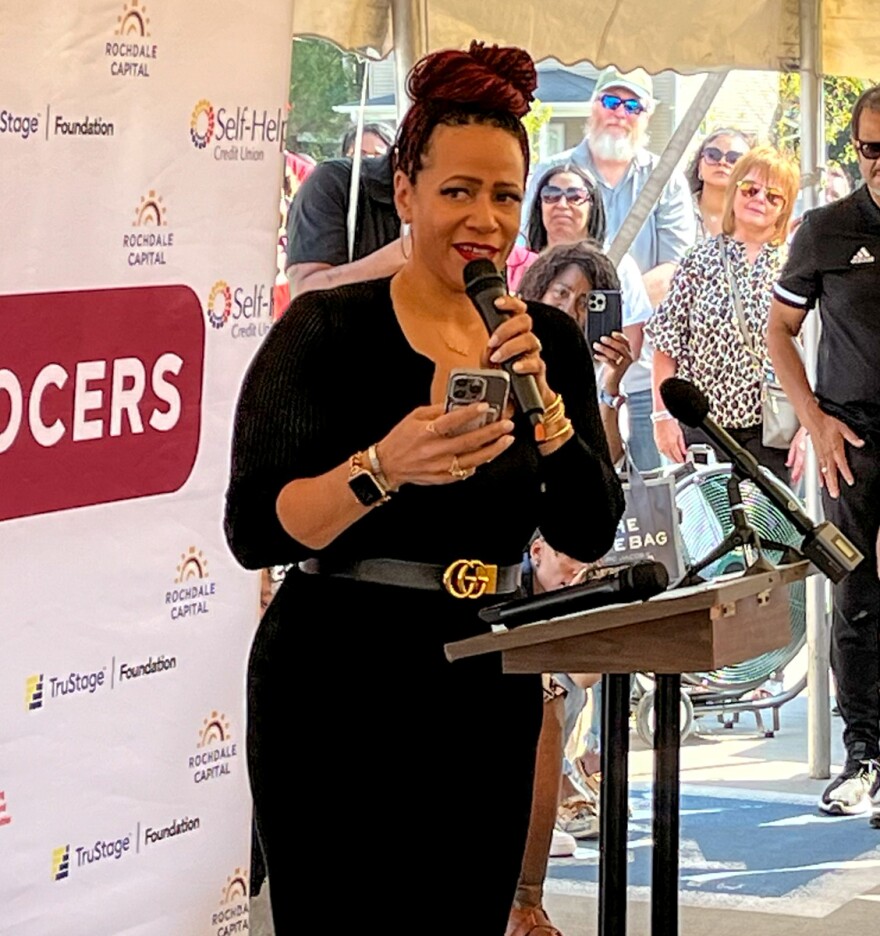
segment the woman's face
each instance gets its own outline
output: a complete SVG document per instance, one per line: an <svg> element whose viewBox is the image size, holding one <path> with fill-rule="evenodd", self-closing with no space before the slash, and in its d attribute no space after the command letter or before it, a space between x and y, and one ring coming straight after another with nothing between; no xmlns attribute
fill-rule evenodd
<svg viewBox="0 0 880 936"><path fill-rule="evenodd" d="M548 246L552 247L561 244L575 243L586 238L591 206L591 198L589 190L580 176L570 172L559 172L551 177L538 194L541 199L542 220L547 233Z"/></svg>
<svg viewBox="0 0 880 936"><path fill-rule="evenodd" d="M395 203L401 220L412 225L412 261L453 291L464 291L463 272L466 264L475 259L489 259L501 270L518 234L525 168L519 142L511 132L490 125L472 124L463 126L437 125L422 156L422 167L413 183L399 170L395 175Z"/></svg>
<svg viewBox="0 0 880 936"><path fill-rule="evenodd" d="M785 204L785 197L782 189L777 180L773 179L768 180L764 172L752 170L737 185L733 205L733 215L737 225L747 227L759 237L770 236L774 233Z"/></svg>
<svg viewBox="0 0 880 936"><path fill-rule="evenodd" d="M748 151L749 147L744 139L735 135L723 134L714 138L703 147L699 164L699 174L704 186L722 188L726 187L733 166L738 159Z"/></svg>
<svg viewBox="0 0 880 936"><path fill-rule="evenodd" d="M586 306L588 294L593 288L589 280L577 265L571 264L562 270L551 283L545 293L541 298L542 302L561 310L576 320L579 324L583 325L586 318Z"/></svg>

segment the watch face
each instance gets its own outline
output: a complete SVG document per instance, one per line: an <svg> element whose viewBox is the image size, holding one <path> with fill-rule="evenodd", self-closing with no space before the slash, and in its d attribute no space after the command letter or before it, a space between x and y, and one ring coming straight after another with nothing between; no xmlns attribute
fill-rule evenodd
<svg viewBox="0 0 880 936"><path fill-rule="evenodd" d="M351 489L362 505L369 506L385 500L387 496L377 481L370 472L363 470L350 477L348 483Z"/></svg>

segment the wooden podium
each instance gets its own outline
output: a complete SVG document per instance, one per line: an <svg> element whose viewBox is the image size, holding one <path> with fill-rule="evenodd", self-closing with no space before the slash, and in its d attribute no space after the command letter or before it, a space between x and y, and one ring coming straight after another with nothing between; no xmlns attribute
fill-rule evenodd
<svg viewBox="0 0 880 936"><path fill-rule="evenodd" d="M678 936L680 686L682 673L712 671L788 645L791 636L788 585L805 577L810 564L805 561L771 570L744 574L664 593L644 603L611 606L474 637L446 645L446 655L450 661L491 652L500 652L505 673L602 672L604 692L599 890L599 936L624 936L626 929L628 772L630 693L630 674L639 671L653 672L656 676L653 791L652 936Z"/></svg>

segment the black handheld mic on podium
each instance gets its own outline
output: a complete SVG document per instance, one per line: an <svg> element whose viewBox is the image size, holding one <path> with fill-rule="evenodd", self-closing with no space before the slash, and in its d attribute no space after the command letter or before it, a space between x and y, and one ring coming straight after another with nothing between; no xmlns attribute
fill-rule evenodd
<svg viewBox="0 0 880 936"><path fill-rule="evenodd" d="M863 555L836 526L828 521L817 524L802 510L797 500L784 490L773 474L763 469L752 454L747 451L724 429L709 416L709 402L697 386L684 379L673 377L664 380L659 389L664 404L672 416L689 427L701 429L730 460L736 474L753 482L782 512L805 538L799 551L833 582L838 583L864 559Z"/></svg>
<svg viewBox="0 0 880 936"><path fill-rule="evenodd" d="M484 259L479 259L468 262L463 273L466 292L482 318L490 334L510 315L496 309L494 302L497 298L508 295L504 280L491 261ZM533 426L541 425L544 409L534 376L518 374L512 368L513 360L503 362L502 366L511 377L511 387L520 409Z"/></svg>
<svg viewBox="0 0 880 936"><path fill-rule="evenodd" d="M517 599L484 608L478 612L480 618L487 623L512 627L614 604L642 601L662 592L669 586L668 570L661 562L645 560L634 563L596 570L598 576L584 583L565 587L533 596Z"/></svg>

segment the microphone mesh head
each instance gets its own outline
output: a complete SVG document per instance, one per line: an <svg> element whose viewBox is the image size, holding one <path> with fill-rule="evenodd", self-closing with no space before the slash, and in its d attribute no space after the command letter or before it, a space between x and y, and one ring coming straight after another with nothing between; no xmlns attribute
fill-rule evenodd
<svg viewBox="0 0 880 936"><path fill-rule="evenodd" d="M479 291L487 285L486 280L491 280L493 285L500 282L503 287L503 280L495 265L488 259L477 259L469 262L464 268L463 277L466 290L469 294Z"/></svg>
<svg viewBox="0 0 880 936"><path fill-rule="evenodd" d="M681 422L690 427L698 427L709 413L709 404L705 395L693 384L686 380L674 376L663 381L660 387L660 393L664 404L671 415Z"/></svg>
<svg viewBox="0 0 880 936"><path fill-rule="evenodd" d="M629 576L632 593L632 600L643 601L666 590L669 584L669 578L668 571L664 564L657 561L645 560L634 563L629 570Z"/></svg>

